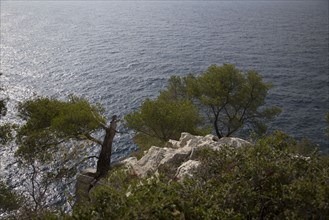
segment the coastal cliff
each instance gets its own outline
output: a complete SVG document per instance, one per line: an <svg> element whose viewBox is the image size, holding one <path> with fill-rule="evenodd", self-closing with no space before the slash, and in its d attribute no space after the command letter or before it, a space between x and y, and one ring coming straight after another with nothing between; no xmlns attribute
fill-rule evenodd
<svg viewBox="0 0 329 220"><path fill-rule="evenodd" d="M143 178L152 176L156 176L163 172L169 173L171 178L180 182L182 181L184 177L193 177L193 174L197 172L201 164L201 162L195 159L194 155L202 149L209 148L207 149L218 151L224 146L228 146L236 148L251 146L251 143L239 138L231 137L226 137L219 139L215 135L199 136L195 136L188 133L182 133L180 138L178 141L174 140L170 140L167 142L165 147L161 147L153 146L148 150L144 152L144 156L139 160L135 157L129 157L115 165L119 166L129 174L127 175L135 176L139 178ZM90 187L93 181L96 170L94 169L85 169L77 176L76 193L76 199L78 203L86 199L89 199ZM106 180L101 180L97 185L102 185L106 184Z"/></svg>

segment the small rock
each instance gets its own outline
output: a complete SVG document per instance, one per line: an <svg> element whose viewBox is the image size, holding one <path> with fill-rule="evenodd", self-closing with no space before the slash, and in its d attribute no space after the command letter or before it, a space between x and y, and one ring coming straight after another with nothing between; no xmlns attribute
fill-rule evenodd
<svg viewBox="0 0 329 220"><path fill-rule="evenodd" d="M185 177L193 177L193 174L197 169L200 166L201 162L194 160L189 160L185 162L178 167L175 177L180 181Z"/></svg>

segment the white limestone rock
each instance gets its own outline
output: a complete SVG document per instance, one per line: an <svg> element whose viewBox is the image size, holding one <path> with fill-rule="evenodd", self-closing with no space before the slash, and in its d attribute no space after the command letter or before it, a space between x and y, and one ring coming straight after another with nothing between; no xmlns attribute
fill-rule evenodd
<svg viewBox="0 0 329 220"><path fill-rule="evenodd" d="M194 153L204 148L209 148L213 150L220 150L223 146L228 145L236 148L245 147L251 145L250 143L238 138L226 137L219 139L215 135L199 136L195 136L188 133L182 133L180 138L178 141L174 140L169 140L166 146L168 147L158 147L154 146L144 153L144 156L139 160L135 157L128 158L120 162L119 164L124 165L130 175L135 175L142 178L150 175L150 178L156 178L160 171L169 171L170 175L179 181L182 181L186 177L192 177L198 170L201 164L200 161L193 160ZM76 190L77 200L76 204L91 198L90 196L94 188L90 189L91 186L95 180L94 177L96 173L96 169L85 169L77 177ZM107 184L99 180L96 185ZM128 189L127 196L130 195L129 191Z"/></svg>
<svg viewBox="0 0 329 220"><path fill-rule="evenodd" d="M156 173L159 167L164 165L168 165L180 163L180 166L178 166L177 175L183 176L185 175L189 175L188 173L198 166L199 166L199 162L195 161L190 161L194 153L199 150L207 147L213 150L220 150L222 146L228 145L237 148L244 147L252 144L244 140L237 138L230 137L226 137L219 139L215 135L199 136L195 136L188 133L182 133L179 141L173 140L169 140L167 147L162 148L154 146L149 149L139 161L134 157L128 158L121 162L127 169L129 173L136 175L140 177L144 177L148 175ZM183 170L178 172L178 171L179 169Z"/></svg>
<svg viewBox="0 0 329 220"><path fill-rule="evenodd" d="M185 162L180 166L178 168L175 176L178 181L182 181L184 177L193 177L193 173L197 171L198 168L201 164L201 162L194 160L189 160Z"/></svg>

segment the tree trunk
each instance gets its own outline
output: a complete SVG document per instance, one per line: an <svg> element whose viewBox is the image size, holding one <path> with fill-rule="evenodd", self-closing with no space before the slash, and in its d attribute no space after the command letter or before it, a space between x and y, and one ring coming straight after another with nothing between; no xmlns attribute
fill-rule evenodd
<svg viewBox="0 0 329 220"><path fill-rule="evenodd" d="M112 152L112 145L114 137L116 133L117 121L117 117L115 114L112 118L111 122L109 127L105 129L106 133L103 141L102 146L97 164L96 179L98 180L106 175L110 169L111 158Z"/></svg>
<svg viewBox="0 0 329 220"><path fill-rule="evenodd" d="M217 122L218 124L218 116L219 115L215 114L215 118L213 124L214 122L214 126L216 134L217 135L219 139L223 137L219 131L219 128Z"/></svg>
<svg viewBox="0 0 329 220"><path fill-rule="evenodd" d="M221 137L222 139L222 135L220 134L218 126L216 121L215 120L214 125L216 134L220 140Z"/></svg>

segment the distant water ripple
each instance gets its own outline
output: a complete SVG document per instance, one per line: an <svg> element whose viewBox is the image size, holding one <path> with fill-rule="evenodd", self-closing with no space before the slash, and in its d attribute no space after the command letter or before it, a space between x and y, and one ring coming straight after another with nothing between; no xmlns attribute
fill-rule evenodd
<svg viewBox="0 0 329 220"><path fill-rule="evenodd" d="M159 91L165 87L167 79L174 74L182 76L189 73L199 73L212 64L233 63L242 69L257 69L264 77L265 81L272 82L274 86L268 97L268 103L282 107L283 113L271 126L271 130L280 129L298 138L307 137L321 146L324 151L328 150L328 140L325 135L325 114L329 111L328 100L329 89L328 70L328 1L291 2L287 1L259 2L255 1L183 2L141 2L57 1L15 2L1 1L1 62L0 71L5 74L0 83L6 88L5 95L10 97L10 111L7 120L15 120L14 107L16 103L36 94L63 98L72 93L86 97L91 101L103 104L109 117L113 114L124 115L137 108L146 97L156 97ZM117 158L134 149L129 136L123 134L116 142Z"/></svg>

